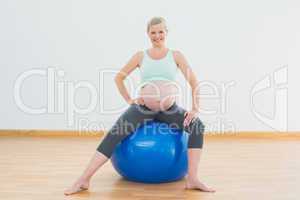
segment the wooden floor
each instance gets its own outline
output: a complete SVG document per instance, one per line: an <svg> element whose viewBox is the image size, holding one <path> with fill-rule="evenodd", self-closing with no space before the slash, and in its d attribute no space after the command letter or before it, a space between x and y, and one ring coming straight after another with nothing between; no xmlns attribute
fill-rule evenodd
<svg viewBox="0 0 300 200"><path fill-rule="evenodd" d="M95 137L17 137L1 136L0 141L0 199L11 200L36 200L87 199L138 199L142 200L187 199L210 200L214 199L227 200L263 199L268 200L279 199L283 200L300 199L300 139L251 139L247 138L241 139L237 137L224 139L212 138L206 139L199 171L199 175L204 182L216 189L217 193L206 193L183 189L185 183L181 181L172 183L151 185L124 181L113 169L109 161L96 173L92 180L90 190L71 196L64 196L63 191L66 187L70 186L85 167L99 142L99 138Z"/></svg>

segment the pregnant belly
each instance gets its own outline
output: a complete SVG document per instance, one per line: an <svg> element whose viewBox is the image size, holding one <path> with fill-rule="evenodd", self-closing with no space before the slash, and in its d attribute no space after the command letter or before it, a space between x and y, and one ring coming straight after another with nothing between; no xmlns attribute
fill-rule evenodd
<svg viewBox="0 0 300 200"><path fill-rule="evenodd" d="M160 111L167 110L176 100L176 96L178 96L178 86L174 82L162 80L156 80L149 83L142 87L139 93L139 96L143 98L144 101L146 106L150 109L154 111Z"/></svg>

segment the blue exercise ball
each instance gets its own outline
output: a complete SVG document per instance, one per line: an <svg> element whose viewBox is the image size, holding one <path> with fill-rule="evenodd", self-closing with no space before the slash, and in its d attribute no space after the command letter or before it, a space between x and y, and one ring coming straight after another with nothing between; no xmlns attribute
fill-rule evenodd
<svg viewBox="0 0 300 200"><path fill-rule="evenodd" d="M153 120L142 125L120 142L116 147L111 157L111 161L113 166L118 173L126 179L131 181L147 183L159 183L175 181L181 179L186 175L188 167L187 151L188 133L179 129L172 128L165 123Z"/></svg>

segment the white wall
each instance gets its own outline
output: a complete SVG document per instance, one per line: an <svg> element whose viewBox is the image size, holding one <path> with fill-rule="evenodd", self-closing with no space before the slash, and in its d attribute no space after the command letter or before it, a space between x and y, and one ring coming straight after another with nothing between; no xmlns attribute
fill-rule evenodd
<svg viewBox="0 0 300 200"><path fill-rule="evenodd" d="M145 32L147 20L153 16L162 16L167 19L170 30L167 43L168 47L182 51L201 82L209 85L201 88L202 94L212 94L201 97L201 105L204 109L200 116L207 126L208 131L228 131L232 129L240 131L300 130L298 117L300 96L298 86L300 39L299 16L300 3L296 1L261 0L243 1L238 0L220 1L176 1L172 0L160 1L142 1L138 0L130 1L70 1L1 0L0 5L0 33L1 73L0 86L1 96L0 100L1 120L0 129L74 129L108 129L127 106L119 93L113 81L113 74L100 78L102 70L119 70L136 51L151 47ZM189 89L181 74L179 80L183 87L185 95L180 98L180 104L188 109L191 103ZM91 106L91 110L82 114L74 112L73 100L81 109ZM131 76L134 87L138 84L140 72L136 71ZM22 76L32 72L37 72L41 75L31 75L22 81ZM26 110L23 104L39 109ZM117 110L112 113L104 113L101 109L109 110ZM64 89L63 95L58 94L59 87ZM84 87L71 92L76 85ZM223 94L222 86L227 87L227 92ZM57 106L66 106L59 111ZM55 80L50 76L55 72ZM86 82L90 88L84 88ZM17 95L20 90L21 100ZM213 94L219 98L212 99ZM131 83L129 78L127 84Z"/></svg>

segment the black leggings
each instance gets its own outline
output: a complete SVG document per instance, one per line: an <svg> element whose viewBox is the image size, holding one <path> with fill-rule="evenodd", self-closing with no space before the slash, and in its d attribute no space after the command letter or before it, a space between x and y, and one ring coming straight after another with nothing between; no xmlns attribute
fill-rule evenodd
<svg viewBox="0 0 300 200"><path fill-rule="evenodd" d="M127 136L137 129L141 125L148 120L156 120L161 121L167 123L171 127L178 128L183 130L189 133L188 148L202 148L203 144L203 133L205 127L201 120L197 117L186 127L183 126L184 119L184 115L186 110L179 106L175 102L172 106L165 111L153 111L144 105L132 104L130 106L118 119L108 132L102 141L97 148L97 151L102 153L108 158L110 158L114 150L115 146Z"/></svg>

